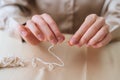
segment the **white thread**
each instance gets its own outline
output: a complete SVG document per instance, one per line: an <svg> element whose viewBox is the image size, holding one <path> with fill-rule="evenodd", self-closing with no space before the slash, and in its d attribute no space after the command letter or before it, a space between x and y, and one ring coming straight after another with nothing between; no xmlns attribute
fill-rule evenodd
<svg viewBox="0 0 120 80"><path fill-rule="evenodd" d="M51 45L48 49L48 51L51 55L52 53L52 57L53 56L59 61L60 61L61 64L53 62L47 62L43 60L40 58L33 58L32 63L33 67L36 67L37 66L36 61L38 61L46 65L48 65L48 68L50 71L54 69L54 65L61 67L65 66L64 65L64 63L56 54L55 56L55 52L54 54L51 50L54 46L55 45Z"/></svg>
<svg viewBox="0 0 120 80"><path fill-rule="evenodd" d="M0 61L0 68L11 67L16 67L20 66L24 67L25 66L25 62L23 61L24 60L18 57L3 57Z"/></svg>
<svg viewBox="0 0 120 80"><path fill-rule="evenodd" d="M64 66L64 62L56 55L54 55L56 54L51 51L51 49L55 46L53 45L49 47L48 50L53 56L59 60L61 64L56 63L52 63L52 64L62 67Z"/></svg>
<svg viewBox="0 0 120 80"><path fill-rule="evenodd" d="M26 61L21 58L17 57L12 56L14 57L3 57L0 61L0 68L12 67L16 67L20 66L24 67L26 63L24 62ZM54 56L55 58L59 60L61 64L59 64L54 62L50 63L52 62L47 62L43 60L42 59L37 57L32 59L32 66L35 67L37 66L36 61L42 62L44 64L48 65L48 67L50 71L53 70L55 65L58 66L62 67L63 65L64 67L64 62L56 55L50 50L55 46L53 45L52 45L48 48L48 52ZM28 61L27 60L27 62L28 62Z"/></svg>
<svg viewBox="0 0 120 80"><path fill-rule="evenodd" d="M32 66L35 68L37 66L36 62L36 58L33 58L31 62Z"/></svg>

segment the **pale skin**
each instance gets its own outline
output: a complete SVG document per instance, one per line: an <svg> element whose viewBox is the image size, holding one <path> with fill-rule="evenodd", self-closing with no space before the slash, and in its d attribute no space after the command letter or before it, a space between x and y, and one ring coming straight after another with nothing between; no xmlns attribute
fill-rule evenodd
<svg viewBox="0 0 120 80"><path fill-rule="evenodd" d="M63 34L62 34L58 28L57 24L55 22L50 15L49 15L45 13L46 14L39 15L35 15L31 18L32 19L27 21L25 26L21 25L21 27L20 25L18 29L20 33L20 34L25 41L33 45L36 45L43 41L48 41L53 44L55 44L63 42L65 38ZM95 14L91 14L89 15L88 15L83 23L73 36L71 38L68 42L70 43L68 44L72 46L76 45L80 47L83 45L86 45L88 47L99 48L106 45L107 44L111 41L112 37L110 32L109 31L109 26L105 23L105 19L102 17L100 17Z"/></svg>

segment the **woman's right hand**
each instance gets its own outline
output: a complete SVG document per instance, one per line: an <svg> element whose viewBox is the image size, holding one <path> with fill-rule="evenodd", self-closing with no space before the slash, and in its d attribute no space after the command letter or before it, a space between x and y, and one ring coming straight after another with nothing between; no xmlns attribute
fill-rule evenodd
<svg viewBox="0 0 120 80"><path fill-rule="evenodd" d="M52 43L53 44L62 43L60 42L64 41L64 37L60 31L59 31L58 27L55 22L50 15L49 15L45 13L46 14L38 15L34 15L31 20L29 20L27 21L25 26L23 25L19 26L18 30L23 39L27 42L33 45L37 45L38 44L42 41L48 41Z"/></svg>

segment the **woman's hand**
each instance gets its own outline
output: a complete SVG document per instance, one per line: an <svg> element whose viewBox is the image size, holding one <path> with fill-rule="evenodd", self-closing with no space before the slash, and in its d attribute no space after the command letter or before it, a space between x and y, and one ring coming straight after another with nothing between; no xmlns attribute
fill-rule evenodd
<svg viewBox="0 0 120 80"><path fill-rule="evenodd" d="M59 43L63 41L64 39L64 37L58 29L58 27L55 22L51 17L51 16L47 14L43 14L41 15L34 15L31 20L28 20L25 26L21 25L18 30L19 30L20 34L24 40L33 45L37 45L38 44L42 41L48 41L52 43L53 44Z"/></svg>
<svg viewBox="0 0 120 80"><path fill-rule="evenodd" d="M76 45L81 46L85 44L87 45L85 46L90 46L94 48L98 48L104 46L109 43L111 39L111 35L109 31L109 26L105 23L105 19L102 17L100 17L95 14L90 14L92 15L88 15L83 23L79 29L72 37L69 42L71 46L72 45Z"/></svg>

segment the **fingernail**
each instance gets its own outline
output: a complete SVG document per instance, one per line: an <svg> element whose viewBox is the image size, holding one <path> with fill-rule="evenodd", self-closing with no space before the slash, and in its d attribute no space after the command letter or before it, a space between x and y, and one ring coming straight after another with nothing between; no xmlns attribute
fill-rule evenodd
<svg viewBox="0 0 120 80"><path fill-rule="evenodd" d="M38 39L41 41L45 40L44 39L43 35L38 35Z"/></svg>
<svg viewBox="0 0 120 80"><path fill-rule="evenodd" d="M50 41L52 44L57 44L57 40L55 39L54 39Z"/></svg>
<svg viewBox="0 0 120 80"><path fill-rule="evenodd" d="M27 32L23 30L22 29L21 34L24 36L28 35L27 34Z"/></svg>
<svg viewBox="0 0 120 80"><path fill-rule="evenodd" d="M76 39L72 38L70 41L71 46L72 45L77 44L77 43Z"/></svg>

